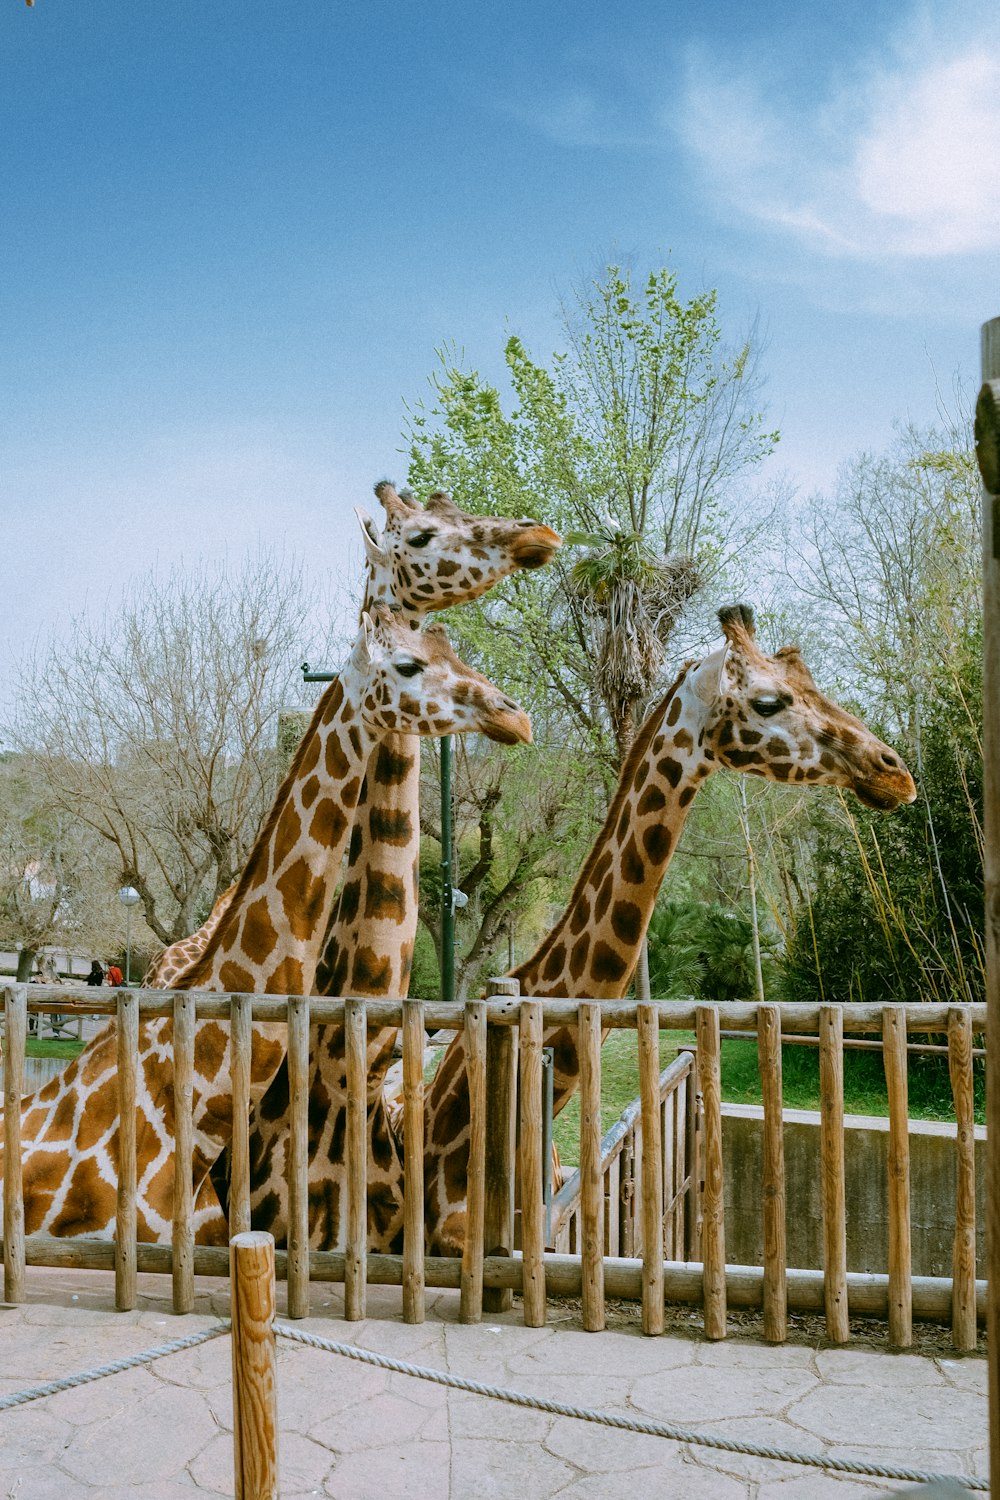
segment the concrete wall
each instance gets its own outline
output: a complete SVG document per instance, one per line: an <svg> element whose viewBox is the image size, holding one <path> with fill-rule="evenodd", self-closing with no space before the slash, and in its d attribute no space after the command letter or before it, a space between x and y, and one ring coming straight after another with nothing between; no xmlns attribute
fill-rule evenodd
<svg viewBox="0 0 1000 1500"><path fill-rule="evenodd" d="M910 1120L911 1215L913 1271L914 1275L951 1276L954 1224L955 1127L949 1124ZM845 1156L847 1228L847 1270L882 1273L888 1271L887 1118L845 1116ZM762 1161L762 1110L759 1106L723 1104L723 1125L727 1262L752 1265L763 1263L761 1191ZM788 1256L789 1267L822 1268L819 1112L786 1110L784 1115ZM976 1127L977 1205L977 1275L984 1276L984 1231L985 1127Z"/></svg>

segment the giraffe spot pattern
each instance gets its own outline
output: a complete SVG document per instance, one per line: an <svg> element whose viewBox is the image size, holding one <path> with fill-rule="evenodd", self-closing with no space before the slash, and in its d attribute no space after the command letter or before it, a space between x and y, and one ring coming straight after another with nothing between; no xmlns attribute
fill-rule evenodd
<svg viewBox="0 0 1000 1500"><path fill-rule="evenodd" d="M615 904L612 913L611 923L614 934L623 944L633 945L639 941L642 929L642 914L640 908L634 902L620 901Z"/></svg>
<svg viewBox="0 0 1000 1500"><path fill-rule="evenodd" d="M584 930L589 921L591 909L588 897L583 893L571 912L569 927L571 932L575 936Z"/></svg>
<svg viewBox="0 0 1000 1500"><path fill-rule="evenodd" d="M400 923L404 920L407 912L406 890L403 880L391 872L371 868L368 872L368 879L365 895L365 917Z"/></svg>
<svg viewBox="0 0 1000 1500"><path fill-rule="evenodd" d="M310 839L328 849L334 848L340 841L347 829L347 819L341 807L328 797L319 803L313 815L309 830Z"/></svg>
<svg viewBox="0 0 1000 1500"><path fill-rule="evenodd" d="M295 940L303 942L310 938L319 919L326 896L326 882L323 876L315 876L304 854L293 862L275 883L275 887L280 897L290 933Z"/></svg>
<svg viewBox="0 0 1000 1500"><path fill-rule="evenodd" d="M668 782L671 788L676 789L682 777L682 768L681 763L671 757L664 757L657 762L657 773Z"/></svg>
<svg viewBox="0 0 1000 1500"><path fill-rule="evenodd" d="M550 981L556 978L562 971L565 963L566 951L564 944L560 943L555 945L548 955L543 968L543 978Z"/></svg>
<svg viewBox="0 0 1000 1500"><path fill-rule="evenodd" d="M622 879L631 884L641 884L645 878L645 865L639 853L634 834L631 834L622 852L621 867Z"/></svg>
<svg viewBox="0 0 1000 1500"><path fill-rule="evenodd" d="M647 855L655 867L661 864L668 858L672 842L672 833L664 824L655 823L643 832L643 846Z"/></svg>
<svg viewBox="0 0 1000 1500"><path fill-rule="evenodd" d="M594 981L598 983L617 982L628 973L628 965L625 959L604 940L599 940L595 945L591 965L591 974Z"/></svg>
<svg viewBox="0 0 1000 1500"><path fill-rule="evenodd" d="M241 948L251 962L260 965L269 957L277 943L277 933L270 915L266 898L260 898L247 908L241 938Z"/></svg>
<svg viewBox="0 0 1000 1500"><path fill-rule="evenodd" d="M327 775L332 779L338 782L345 780L351 772L352 762L347 755L337 733L331 733L327 740L325 759Z"/></svg>
<svg viewBox="0 0 1000 1500"><path fill-rule="evenodd" d="M413 764L413 756L407 752L397 752L384 740L380 745L376 756L374 774L376 782L383 786L397 786L405 781Z"/></svg>
<svg viewBox="0 0 1000 1500"><path fill-rule="evenodd" d="M672 727L676 723L680 716L681 710L681 701L679 696L675 696L671 702L667 712L665 721L667 725Z"/></svg>
<svg viewBox="0 0 1000 1500"><path fill-rule="evenodd" d="M342 889L337 917L338 925L343 926L354 922L359 910L360 903L361 881L360 877L346 882Z"/></svg>
<svg viewBox="0 0 1000 1500"><path fill-rule="evenodd" d="M355 993L380 995L386 993L385 988L391 976L391 965L388 959L376 953L374 949L367 945L359 945L355 951L351 974L351 986Z"/></svg>
<svg viewBox="0 0 1000 1500"><path fill-rule="evenodd" d="M400 847L408 846L413 834L413 825L410 811L403 809L373 807L370 812L369 827L371 837L374 841Z"/></svg>
<svg viewBox="0 0 1000 1500"><path fill-rule="evenodd" d="M662 790L655 784L649 787L640 798L637 807L637 814L641 817L646 817L663 809L666 804L666 797Z"/></svg>
<svg viewBox="0 0 1000 1500"><path fill-rule="evenodd" d="M589 936L585 935L579 938L571 950L569 964L569 972L571 977L575 982L581 978L586 968L590 945Z"/></svg>
<svg viewBox="0 0 1000 1500"><path fill-rule="evenodd" d="M116 1190L110 1183L102 1179L97 1163L91 1156L80 1160L74 1170L65 1195L63 1207L51 1226L52 1235L69 1237L77 1235L97 1233L108 1225L116 1210Z"/></svg>
<svg viewBox="0 0 1000 1500"><path fill-rule="evenodd" d="M302 994L304 989L303 967L301 961L290 956L286 956L269 977L266 987L266 992L281 994Z"/></svg>
<svg viewBox="0 0 1000 1500"><path fill-rule="evenodd" d="M318 794L321 785L320 778L314 774L307 779L303 784L301 790L301 800L305 810L310 807Z"/></svg>

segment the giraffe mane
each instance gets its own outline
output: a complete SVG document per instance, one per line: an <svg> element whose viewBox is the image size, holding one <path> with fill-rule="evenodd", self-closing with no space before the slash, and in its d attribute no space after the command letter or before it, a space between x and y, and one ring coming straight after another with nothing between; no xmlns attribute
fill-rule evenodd
<svg viewBox="0 0 1000 1500"><path fill-rule="evenodd" d="M594 867L603 850L605 832L613 827L631 790L636 770L646 755L650 744L658 731L669 703L679 688L689 669L689 664L685 664L664 696L651 708L632 742L620 772L618 784L601 828L578 875L564 909L563 913L532 956L510 971L513 977L520 977L528 968L535 969L551 948L565 916L587 885Z"/></svg>

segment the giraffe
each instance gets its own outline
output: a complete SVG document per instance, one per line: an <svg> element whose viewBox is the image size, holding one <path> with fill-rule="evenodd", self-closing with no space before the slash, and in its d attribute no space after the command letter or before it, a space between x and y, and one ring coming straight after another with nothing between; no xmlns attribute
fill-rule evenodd
<svg viewBox="0 0 1000 1500"><path fill-rule="evenodd" d="M740 604L719 610L725 645L702 661L687 663L665 696L650 710L627 755L605 822L578 876L564 913L531 957L510 971L525 996L615 1000L625 995L660 886L696 793L720 767L795 786L831 785L850 789L867 806L887 811L916 798L912 777L897 755L858 720L820 693L796 646L767 657L756 644L752 609ZM427 1093L425 1117L425 1183L428 1241L432 1254L460 1255L464 1241L469 1109L463 1038L459 1036L450 1046ZM548 1029L543 1044L554 1049L554 1109L557 1114L577 1087L579 1070L574 1027Z"/></svg>
<svg viewBox="0 0 1000 1500"><path fill-rule="evenodd" d="M345 883L317 973L318 994L406 997L417 921L419 842L419 746L413 737L395 736L380 743L369 765L352 832ZM427 611L444 609L477 598L511 572L544 566L561 543L549 527L526 519L474 516L461 511L444 491L432 493L424 509L384 480L375 489L387 516L382 536L360 511L368 568L364 607L376 600L392 600L415 629ZM340 1243L346 1080L342 1026L314 1027L311 1040L310 1119L310 1195L314 1208L313 1247L330 1249ZM396 1029L383 1029L368 1035L367 1071L368 1206L371 1249L395 1248L402 1233L402 1162L398 1139L386 1114L383 1085L396 1037ZM287 1224L287 1065L283 1065L257 1110L251 1142L253 1223L283 1241ZM212 1175L221 1198L225 1200L225 1160Z"/></svg>
<svg viewBox="0 0 1000 1500"><path fill-rule="evenodd" d="M171 988L175 979L203 953L209 941L229 907L237 888L236 881L217 898L205 923L194 933L171 944L150 962L142 981L142 988Z"/></svg>
<svg viewBox="0 0 1000 1500"><path fill-rule="evenodd" d="M281 994L309 993L334 898L337 875L369 755L380 738L400 730L430 736L478 729L503 744L530 742L530 723L521 709L455 656L440 625L415 633L383 604L366 613L347 666L322 697L238 883L233 899L201 954L173 983L176 988ZM63 1236L108 1236L114 1223L117 1147L116 1038L110 1025L63 1074L23 1103L25 1230ZM174 1168L172 1147L173 1087L170 1020L158 1020L140 1028L136 1146L138 1173L138 1233L141 1240L170 1240ZM233 1127L229 1029L213 1020L196 1027L193 1180L199 1193L212 1162L227 1144ZM284 1057L284 1025L271 1023L254 1026L250 1065L251 1099L258 1100ZM204 1240L219 1232L219 1218L210 1205L195 1231Z"/></svg>

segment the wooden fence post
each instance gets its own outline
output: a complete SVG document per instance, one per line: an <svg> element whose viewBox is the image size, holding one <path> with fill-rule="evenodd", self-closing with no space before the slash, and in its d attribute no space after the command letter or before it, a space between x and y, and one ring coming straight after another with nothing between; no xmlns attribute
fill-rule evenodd
<svg viewBox="0 0 1000 1500"><path fill-rule="evenodd" d="M825 1308L828 1338L837 1343L846 1343L849 1337L849 1325L846 1262L846 1221L843 1088L843 1016L839 1006L823 1005L819 1012L821 1120L820 1124L821 1180L823 1216Z"/></svg>
<svg viewBox="0 0 1000 1500"><path fill-rule="evenodd" d="M276 1360L273 1326L275 1307L275 1265L273 1237L262 1232L245 1232L230 1240L235 1496L237 1500L276 1500L278 1496Z"/></svg>
<svg viewBox="0 0 1000 1500"><path fill-rule="evenodd" d="M542 1006L537 1000L525 1000L520 1006L520 1131L519 1156L521 1203L522 1289L525 1326L544 1327L546 1319L546 1290L544 1256L545 1242L545 1207L543 1195L542 1066Z"/></svg>
<svg viewBox="0 0 1000 1500"><path fill-rule="evenodd" d="M977 453L984 486L982 504L983 565L983 651L984 864L987 1031L987 1105L986 1264L988 1286L987 1339L989 1379L990 1473L992 1491L1000 1495L1000 320L999 316L984 324L981 331L981 370L984 384L977 403L975 426Z"/></svg>
<svg viewBox="0 0 1000 1500"><path fill-rule="evenodd" d="M912 1283L907 1058L905 1009L900 1006L887 1006L883 1013L883 1054L889 1112L888 1169L889 1240L888 1270L889 1278L889 1341L900 1348L912 1345Z"/></svg>
<svg viewBox="0 0 1000 1500"><path fill-rule="evenodd" d="M4 1210L4 1300L12 1304L22 1303L25 1298L25 1227L21 1149L21 1103L24 1090L24 1065L27 1028L27 985L11 985L4 989L5 1032L4 1043L4 1135L3 1152L4 1174L3 1194Z"/></svg>
<svg viewBox="0 0 1000 1500"><path fill-rule="evenodd" d="M424 1181L424 1093L423 1062L426 1039L423 1001L406 999L403 1003L402 1045L403 1049L403 1115L405 1175L404 1189L403 1304L403 1320L408 1323L423 1323L425 1315L425 1282L424 1259L425 1224Z"/></svg>
<svg viewBox="0 0 1000 1500"><path fill-rule="evenodd" d="M484 1253L489 1256L511 1256L514 1248L514 1174L516 1127L517 1030L515 1026L504 1025L487 1028L486 1090L487 1105L485 1154ZM490 979L487 986L487 1000L518 999L520 992L519 980L506 977ZM513 1291L508 1288L484 1288L483 1309L491 1312L508 1311L513 1303Z"/></svg>
<svg viewBox="0 0 1000 1500"><path fill-rule="evenodd" d="M717 1340L726 1337L726 1306L723 1146L722 1141L720 1040L718 1009L711 1005L699 1005L696 1009L696 1029L699 1075L704 1111L704 1183L702 1213L702 1253L704 1296L704 1330L707 1338Z"/></svg>
<svg viewBox="0 0 1000 1500"><path fill-rule="evenodd" d="M249 1231L251 1227L249 1147L250 1083L252 1040L252 1003L249 996L241 994L231 996L230 1038L232 1090L232 1121L229 1226L230 1237Z"/></svg>
<svg viewBox="0 0 1000 1500"><path fill-rule="evenodd" d="M469 1097L469 1150L467 1176L466 1231L461 1270L460 1322L477 1323L482 1320L483 1300L485 1134L486 1101L485 1082L487 1039L486 1007L483 1001L469 1001L465 1007L465 1044Z"/></svg>
<svg viewBox="0 0 1000 1500"><path fill-rule="evenodd" d="M764 1259L763 1308L764 1336L769 1342L783 1342L787 1337L787 1269L786 1196L783 1127L781 1029L780 1011L775 1004L761 1004L758 1009L758 1055L763 1107L763 1237Z"/></svg>
<svg viewBox="0 0 1000 1500"><path fill-rule="evenodd" d="M136 1114L136 1082L139 1023L137 997L132 991L119 991L117 998L117 1086L119 1118L118 1123L118 1173L115 1240L115 1303L117 1311L135 1308L137 1295Z"/></svg>
<svg viewBox="0 0 1000 1500"><path fill-rule="evenodd" d="M581 1002L578 1009L578 1048L580 1068L580 1163L581 1207L582 1323L586 1331L601 1331L605 1326L604 1287L604 1204L600 1160L601 1120L601 1045L600 1004L596 1002Z"/></svg>
<svg viewBox="0 0 1000 1500"><path fill-rule="evenodd" d="M194 1305L193 1154L193 1126L192 1122L196 1002L192 991L179 991L173 997L174 1138L174 1173L172 1249L173 1312L180 1314L191 1312Z"/></svg>
<svg viewBox="0 0 1000 1500"><path fill-rule="evenodd" d="M955 1348L966 1352L977 1348L976 1295L976 1197L975 1128L971 1017L968 1008L955 1006L948 1011L949 1066L956 1118L955 1227L953 1256L952 1329Z"/></svg>
<svg viewBox="0 0 1000 1500"><path fill-rule="evenodd" d="M641 1198L643 1264L642 1271L642 1331L652 1336L662 1334L664 1326L663 1222L664 1208L662 1114L659 1095L659 1022L657 1006L640 1002L637 1006L637 1037L642 1129Z"/></svg>
<svg viewBox="0 0 1000 1500"><path fill-rule="evenodd" d="M288 1016L289 1138L288 1168L287 1285L286 1290L288 1317L295 1319L307 1317L310 1309L308 1193L309 1160L308 1143L308 1110L310 1083L309 1049L310 1027L308 996L290 996Z"/></svg>
<svg viewBox="0 0 1000 1500"><path fill-rule="evenodd" d="M347 998L345 1002L345 1054L347 1093L346 1147L347 1181L345 1260L345 1319L358 1322L366 1317L367 1247L367 1025L365 1001L357 998Z"/></svg>

